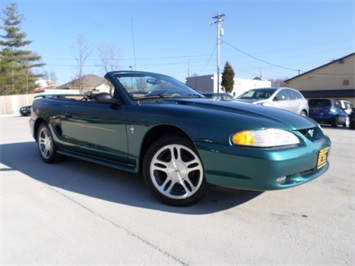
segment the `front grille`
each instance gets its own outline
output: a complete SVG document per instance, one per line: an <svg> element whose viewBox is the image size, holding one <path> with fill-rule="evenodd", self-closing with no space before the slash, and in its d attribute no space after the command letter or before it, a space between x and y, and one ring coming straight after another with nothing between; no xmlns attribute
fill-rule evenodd
<svg viewBox="0 0 355 266"><path fill-rule="evenodd" d="M300 130L300 133L306 137L308 139L312 141L315 141L323 138L324 136L324 135L322 131L319 127L313 127L315 128L303 129L305 130Z"/></svg>

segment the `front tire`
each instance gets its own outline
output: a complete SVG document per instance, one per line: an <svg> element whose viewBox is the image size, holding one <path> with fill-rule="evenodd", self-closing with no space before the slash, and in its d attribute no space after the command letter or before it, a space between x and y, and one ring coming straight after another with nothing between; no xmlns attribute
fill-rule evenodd
<svg viewBox="0 0 355 266"><path fill-rule="evenodd" d="M302 116L306 117L307 116L307 112L303 110L302 110L300 114Z"/></svg>
<svg viewBox="0 0 355 266"><path fill-rule="evenodd" d="M151 193L164 203L176 206L186 206L195 203L201 199L207 191L208 187L207 183L205 182L203 165L192 143L188 139L173 135L162 137L153 143L148 149L143 162L143 175L146 184Z"/></svg>
<svg viewBox="0 0 355 266"><path fill-rule="evenodd" d="M57 149L54 143L52 135L47 125L43 123L39 126L37 133L37 143L39 152L41 157L44 162L49 163L53 163L61 160L65 157L57 153Z"/></svg>

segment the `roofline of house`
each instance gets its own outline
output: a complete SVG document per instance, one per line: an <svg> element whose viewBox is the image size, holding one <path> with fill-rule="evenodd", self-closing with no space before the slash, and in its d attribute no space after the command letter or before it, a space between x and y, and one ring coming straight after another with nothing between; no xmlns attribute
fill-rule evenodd
<svg viewBox="0 0 355 266"><path fill-rule="evenodd" d="M347 58L351 56L355 55L355 51L354 53L352 53L341 58L334 60L333 61L326 64L320 66L309 71L305 72L301 74L286 80L283 82L287 82L286 83L292 80L302 76L310 73L314 71L322 68L332 64L336 62L338 62Z"/></svg>

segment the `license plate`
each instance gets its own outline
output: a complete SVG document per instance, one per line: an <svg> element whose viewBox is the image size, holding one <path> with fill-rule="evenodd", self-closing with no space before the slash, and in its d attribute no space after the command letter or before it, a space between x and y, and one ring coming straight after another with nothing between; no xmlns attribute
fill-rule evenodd
<svg viewBox="0 0 355 266"><path fill-rule="evenodd" d="M326 148L321 150L318 155L317 168L318 169L319 169L326 165L329 151L330 148L328 147Z"/></svg>

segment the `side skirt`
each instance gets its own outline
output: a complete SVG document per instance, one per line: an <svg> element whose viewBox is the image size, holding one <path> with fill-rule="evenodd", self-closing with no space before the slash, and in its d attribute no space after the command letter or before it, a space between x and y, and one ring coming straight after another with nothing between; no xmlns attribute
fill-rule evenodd
<svg viewBox="0 0 355 266"><path fill-rule="evenodd" d="M137 173L138 171L137 172L138 169L133 165L121 164L117 162L108 160L104 160L101 158L85 155L78 153L70 151L64 150L57 150L58 153L66 156L75 158L83 160L113 168L133 173Z"/></svg>

